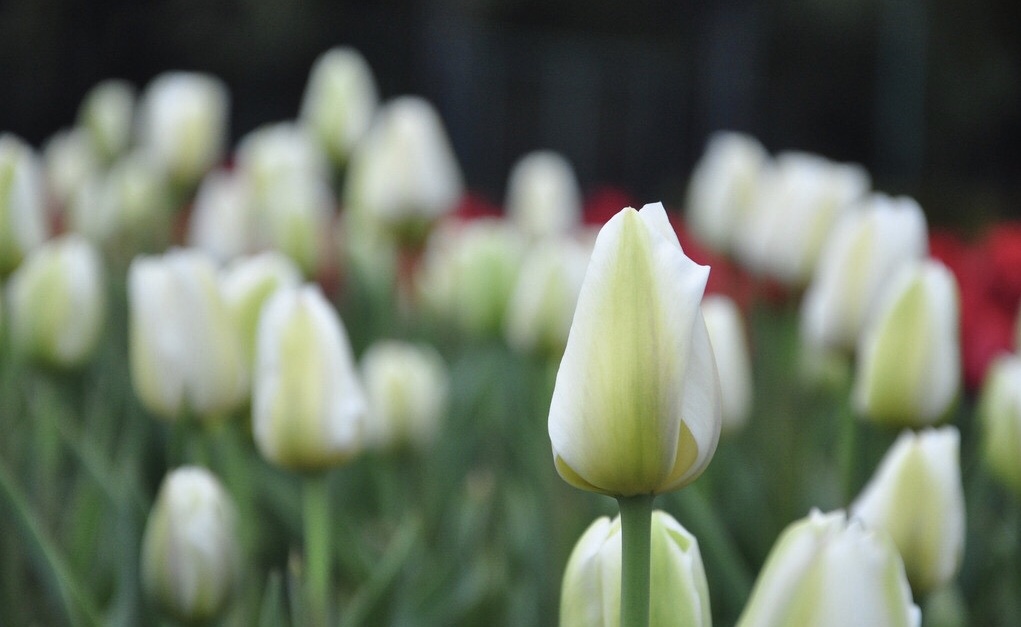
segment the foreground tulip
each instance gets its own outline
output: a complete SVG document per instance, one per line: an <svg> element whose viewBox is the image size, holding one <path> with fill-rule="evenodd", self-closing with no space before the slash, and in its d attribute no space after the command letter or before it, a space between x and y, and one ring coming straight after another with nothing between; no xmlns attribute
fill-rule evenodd
<svg viewBox="0 0 1021 627"><path fill-rule="evenodd" d="M869 526L887 531L894 541L903 559L909 580L917 593L928 592L949 583L958 572L963 554L965 535L965 508L959 456L960 436L955 427L950 426L935 430L927 430L920 433L905 431L887 453L873 477L850 508L851 515L862 520Z"/></svg>
<svg viewBox="0 0 1021 627"><path fill-rule="evenodd" d="M83 100L78 113L78 123L87 133L92 144L103 162L110 163L127 149L131 138L135 105L135 92L130 84L121 80L112 79L100 82L90 90Z"/></svg>
<svg viewBox="0 0 1021 627"><path fill-rule="evenodd" d="M650 626L655 627L681 626L708 627L711 623L709 593L697 539L668 514L662 511L654 511L651 520L651 543L652 549ZM620 625L621 521L603 517L596 520L584 533L575 546L565 570L560 607L560 627L616 627Z"/></svg>
<svg viewBox="0 0 1021 627"><path fill-rule="evenodd" d="M205 420L224 419L243 402L248 390L240 334L224 298L214 262L206 255L194 250L174 250L162 256L136 258L131 264L128 275L129 325L129 343L132 381L137 395L147 409L162 418L174 420L190 414Z"/></svg>
<svg viewBox="0 0 1021 627"><path fill-rule="evenodd" d="M814 510L809 516L788 526L774 545L759 576L747 605L738 622L737 627L787 627L797 625L809 625L817 627L859 627L865 625L891 627L917 627L921 621L920 611L913 601L902 561L892 541L882 530L869 530L856 520L847 521L843 511L824 514Z"/></svg>
<svg viewBox="0 0 1021 627"><path fill-rule="evenodd" d="M323 470L350 460L362 448L366 407L365 395L357 375L347 334L336 312L315 286L281 289L268 300L261 315L257 331L256 362L253 383L253 434L259 451L270 462L291 470Z"/></svg>
<svg viewBox="0 0 1021 627"><path fill-rule="evenodd" d="M760 175L769 162L769 155L754 138L739 133L723 132L710 137L705 153L693 171L687 192L686 209L686 223L700 242L723 254L729 252L733 244L734 233L754 202Z"/></svg>
<svg viewBox="0 0 1021 627"><path fill-rule="evenodd" d="M359 52L350 47L337 47L328 51L317 59L312 69L301 106L301 119L308 125L335 165L344 165L355 144L368 129L378 105L377 89L371 68Z"/></svg>
<svg viewBox="0 0 1021 627"><path fill-rule="evenodd" d="M403 447L424 450L434 441L439 432L446 407L449 385L447 369L439 353L431 347L392 340L380 340L367 349L361 361L361 370L369 407L366 434L367 444L380 449L395 449Z"/></svg>
<svg viewBox="0 0 1021 627"><path fill-rule="evenodd" d="M661 204L652 204L639 211L627 207L611 219L599 232L580 294L565 352L558 372L549 417L549 430L556 467L562 478L576 487L614 496L657 494L678 489L695 480L708 464L716 448L721 426L719 389L711 345L700 307L709 268L697 265L684 255Z"/></svg>
<svg viewBox="0 0 1021 627"><path fill-rule="evenodd" d="M231 499L214 475L202 467L186 466L170 472L164 480L148 520L142 542L141 568L142 582L149 597L166 612L185 623L199 623L215 619L226 607L240 579L240 554L237 537L237 516Z"/></svg>
<svg viewBox="0 0 1021 627"><path fill-rule="evenodd" d="M747 421L752 399L752 380L750 359L744 324L741 313L734 301L728 297L720 295L710 295L703 300L702 311L713 349L721 389L722 431L732 433L741 429Z"/></svg>
<svg viewBox="0 0 1021 627"><path fill-rule="evenodd" d="M959 307L956 281L948 269L939 262L928 260L904 265L891 279L877 307L876 314L860 337L853 401L858 412L879 423L897 426L920 426L934 423L946 415L960 388L961 370L959 343Z"/></svg>
<svg viewBox="0 0 1021 627"><path fill-rule="evenodd" d="M983 455L986 465L995 476L1009 487L1021 498L1021 357L1012 355L999 358L991 367L982 390L979 407L979 413L983 430Z"/></svg>
<svg viewBox="0 0 1021 627"><path fill-rule="evenodd" d="M8 286L11 334L15 349L29 357L57 367L71 368L81 365L93 354L102 331L105 318L105 286L103 265L97 250L81 236L71 234L50 241L35 249L11 276Z"/></svg>
<svg viewBox="0 0 1021 627"><path fill-rule="evenodd" d="M32 148L15 136L5 133L0 135L0 275L4 275L20 263L26 253L43 242L49 233L45 211L44 194L45 187L38 158Z"/></svg>
<svg viewBox="0 0 1021 627"><path fill-rule="evenodd" d="M560 154L550 151L537 151L525 155L513 166L508 181L505 208L508 216L528 237L537 238L566 234L577 227L581 220L581 192L571 164Z"/></svg>

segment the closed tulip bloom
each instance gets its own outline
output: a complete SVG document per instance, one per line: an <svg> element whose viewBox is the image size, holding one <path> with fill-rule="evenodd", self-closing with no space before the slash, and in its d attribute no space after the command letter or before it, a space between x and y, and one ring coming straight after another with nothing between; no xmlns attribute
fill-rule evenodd
<svg viewBox="0 0 1021 627"><path fill-rule="evenodd" d="M863 332L859 342L853 401L858 412L879 423L897 426L920 426L934 423L946 415L960 388L962 375L959 345L959 309L957 284L951 272L939 261L928 260L904 265L891 279L882 296L874 317Z"/></svg>
<svg viewBox="0 0 1021 627"><path fill-rule="evenodd" d="M731 251L735 232L756 199L760 174L770 161L769 155L757 140L744 134L732 132L715 133L710 139L705 152L693 171L687 192L686 209L686 223L700 242L719 252L726 253Z"/></svg>
<svg viewBox="0 0 1021 627"><path fill-rule="evenodd" d="M438 352L430 346L413 344L392 340L381 340L371 345L361 359L361 372L365 387L369 409L366 433L367 444L376 448L389 449L408 447L421 450L427 448L439 433L447 403L449 384L447 368Z"/></svg>
<svg viewBox="0 0 1021 627"><path fill-rule="evenodd" d="M101 163L90 138L83 128L61 130L48 140L43 150L43 158L45 169L45 177L48 189L60 210L66 210L77 192L89 179L95 177L101 168Z"/></svg>
<svg viewBox="0 0 1021 627"><path fill-rule="evenodd" d="M463 184L461 171L440 117L431 104L420 97L404 96L387 103L379 112L372 126L351 157L344 190L345 207L365 219L378 223L400 237L419 238L433 222L453 209L462 194Z"/></svg>
<svg viewBox="0 0 1021 627"><path fill-rule="evenodd" d="M91 244L80 236L71 234L50 241L35 249L11 276L8 286L11 333L15 349L29 357L57 367L71 368L81 365L93 354L102 331L105 318L105 286L103 266L99 254Z"/></svg>
<svg viewBox="0 0 1021 627"><path fill-rule="evenodd" d="M135 106L135 92L133 87L124 80L110 79L99 83L89 90L82 102L78 112L78 123L85 131L102 161L108 163L112 161L126 150L130 143L133 126L133 118Z"/></svg>
<svg viewBox="0 0 1021 627"><path fill-rule="evenodd" d="M256 248L256 214L250 185L247 177L239 173L216 170L209 173L202 181L197 191L189 224L188 237L189 245L205 251L220 262L226 262L237 257L254 252Z"/></svg>
<svg viewBox="0 0 1021 627"><path fill-rule="evenodd" d="M700 306L709 268L695 264L683 252L660 203L644 206L640 212L627 207L605 224L599 233L580 293L564 356L557 374L548 423L555 464L562 478L576 487L613 496L657 494L682 488L700 475L713 457L721 428L719 385L710 341Z"/></svg>
<svg viewBox="0 0 1021 627"><path fill-rule="evenodd" d="M275 251L267 251L253 256L237 258L223 270L221 282L225 299L240 332L247 365L253 367L258 324L266 301L279 290L298 286L302 281L300 270L294 262L287 256Z"/></svg>
<svg viewBox="0 0 1021 627"><path fill-rule="evenodd" d="M739 309L731 298L721 295L711 295L704 298L702 305L702 312L712 345L719 378L721 394L722 430L731 433L741 429L747 421L752 401L752 379L750 359L743 318Z"/></svg>
<svg viewBox="0 0 1021 627"><path fill-rule="evenodd" d="M147 87L141 99L139 127L140 144L175 183L188 186L195 184L223 155L227 139L229 96L226 85L219 79L207 74L188 72L168 72L156 77Z"/></svg>
<svg viewBox="0 0 1021 627"><path fill-rule="evenodd" d="M965 535L965 507L959 457L960 437L956 427L949 426L936 430L929 429L919 433L905 431L886 454L873 477L850 508L851 515L864 521L868 526L881 528L889 533L903 558L908 578L917 593L928 592L949 583L959 570L963 554Z"/></svg>
<svg viewBox="0 0 1021 627"><path fill-rule="evenodd" d="M214 475L203 467L185 466L172 471L164 479L149 517L142 541L141 566L142 583L147 594L160 608L185 623L199 623L214 619L224 611L240 580L240 557L236 510L231 498Z"/></svg>
<svg viewBox="0 0 1021 627"><path fill-rule="evenodd" d="M31 148L20 139L10 134L0 134L0 275L5 274L17 266L29 251L42 243L48 237L48 227L44 198L45 186L39 159Z"/></svg>
<svg viewBox="0 0 1021 627"><path fill-rule="evenodd" d="M378 106L378 95L375 81L370 67L362 55L355 49L348 47L337 47L326 52L317 59L312 69L301 104L301 118L308 126L335 164L343 165L355 144L368 129Z"/></svg>
<svg viewBox="0 0 1021 627"><path fill-rule="evenodd" d="M846 213L840 218L828 237L813 279L803 301L801 325L802 335L809 344L825 349L854 349L861 330L876 306L885 284L903 263L921 260L927 252L927 232L924 214L916 201L906 197L892 198L878 194L870 197L859 210Z"/></svg>
<svg viewBox="0 0 1021 627"><path fill-rule="evenodd" d="M1021 358L1015 355L1001 357L993 363L987 375L980 398L979 413L983 430L983 455L986 465L995 476L1021 497Z"/></svg>
<svg viewBox="0 0 1021 627"><path fill-rule="evenodd" d="M167 420L175 420L186 414L195 415L204 420L225 418L242 403L249 390L239 331L224 297L216 267L212 259L199 251L178 248L161 256L141 256L132 261L128 272L129 342L132 382L138 397L149 411Z"/></svg>
<svg viewBox="0 0 1021 627"><path fill-rule="evenodd" d="M814 509L809 516L788 526L774 545L759 576L736 627L787 627L797 625L824 627L859 627L865 625L891 627L917 627L921 620L920 610L913 602L903 563L893 542L883 530L870 530L855 519L848 521L842 511L824 514Z"/></svg>
<svg viewBox="0 0 1021 627"><path fill-rule="evenodd" d="M280 290L269 299L260 318L257 335L256 364L253 382L253 434L259 450L267 460L286 469L308 471L323 470L346 462L359 452L363 444L366 409L365 395L358 377L346 331L336 312L315 286Z"/></svg>
<svg viewBox="0 0 1021 627"><path fill-rule="evenodd" d="M709 627L711 623L710 603L707 583L697 539L667 513L657 510L651 514L651 586L650 627L665 627L677 625ZM560 627L615 627L620 625L621 579L621 525L619 517L613 520L603 517L596 520L584 533L575 546L565 569L560 608Z"/></svg>
<svg viewBox="0 0 1021 627"><path fill-rule="evenodd" d="M508 180L505 207L508 216L528 237L537 238L568 234L581 223L581 190L570 162L558 153L550 151L535 151L524 156L514 165Z"/></svg>
<svg viewBox="0 0 1021 627"><path fill-rule="evenodd" d="M313 275L323 256L326 243L330 236L331 221L333 216L333 196L328 184L324 179L302 176L295 176L277 181L266 195L265 204L260 207L257 227L258 241L264 247L279 251L292 258L307 276Z"/></svg>
<svg viewBox="0 0 1021 627"><path fill-rule="evenodd" d="M239 142L237 152L237 170L247 178L252 190L253 199L258 206L269 202L269 194L279 181L300 178L328 179L327 161L324 152L307 128L294 122L279 122L261 126L244 136Z"/></svg>

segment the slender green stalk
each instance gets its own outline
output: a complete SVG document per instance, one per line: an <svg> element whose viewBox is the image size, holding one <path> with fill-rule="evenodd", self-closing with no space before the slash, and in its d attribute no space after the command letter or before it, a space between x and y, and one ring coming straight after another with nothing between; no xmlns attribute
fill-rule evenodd
<svg viewBox="0 0 1021 627"><path fill-rule="evenodd" d="M654 495L649 494L629 497L618 497L622 529L622 570L621 593L621 627L648 627L650 616L651 542L651 518Z"/></svg>
<svg viewBox="0 0 1021 627"><path fill-rule="evenodd" d="M305 554L306 570L306 589L313 614L315 624L324 625L328 623L328 617L331 553L329 528L330 528L329 486L326 473L305 476L303 489L304 503Z"/></svg>
<svg viewBox="0 0 1021 627"><path fill-rule="evenodd" d="M857 479L857 461L859 453L858 446L858 429L857 420L848 400L840 414L839 419L840 439L838 443L838 448L842 500L845 505L849 505L855 494Z"/></svg>

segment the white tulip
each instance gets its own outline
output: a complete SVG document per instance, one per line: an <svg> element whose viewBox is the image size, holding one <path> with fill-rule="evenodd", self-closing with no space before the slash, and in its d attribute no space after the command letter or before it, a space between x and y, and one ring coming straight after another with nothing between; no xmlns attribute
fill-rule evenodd
<svg viewBox="0 0 1021 627"><path fill-rule="evenodd" d="M615 496L663 493L681 488L699 476L713 457L721 427L719 386L711 345L700 307L709 269L694 263L684 253L660 203L647 205L639 212L627 207L605 224L599 233L582 287L568 341L557 376L549 417L549 430L556 468L563 479L576 487Z"/></svg>
<svg viewBox="0 0 1021 627"><path fill-rule="evenodd" d="M347 47L337 47L326 52L317 59L312 69L302 102L300 117L310 128L336 164L343 165L353 148L369 127L378 106L378 94L372 71L365 59L357 50Z"/></svg>
<svg viewBox="0 0 1021 627"><path fill-rule="evenodd" d="M256 247L256 215L253 205L252 193L248 179L237 172L215 170L206 175L197 191L189 224L188 237L189 245L203 250L219 261L224 262L254 251Z"/></svg>
<svg viewBox="0 0 1021 627"><path fill-rule="evenodd" d="M258 324L266 301L280 289L296 287L301 283L302 278L299 268L289 257L274 251L267 251L253 256L237 258L222 271L221 283L225 300L235 320L240 333L248 367L253 368Z"/></svg>
<svg viewBox="0 0 1021 627"><path fill-rule="evenodd" d="M869 197L859 210L847 212L837 222L826 241L812 282L803 299L801 325L802 337L810 344L824 349L837 348L853 350L863 327L874 311L884 286L901 264L922 259L927 251L927 233L925 217L920 207L914 200L905 197L893 198L877 194Z"/></svg>
<svg viewBox="0 0 1021 627"><path fill-rule="evenodd" d="M46 181L50 193L61 210L66 210L80 188L101 169L100 161L92 142L85 130L80 128L62 130L54 135L47 141L43 151Z"/></svg>
<svg viewBox="0 0 1021 627"><path fill-rule="evenodd" d="M990 471L1021 497L1021 357L1010 355L998 358L989 368L981 394L978 412L983 430L983 458Z"/></svg>
<svg viewBox="0 0 1021 627"><path fill-rule="evenodd" d="M327 159L323 151L306 128L294 122L280 122L261 126L244 136L238 143L236 169L248 178L257 205L263 205L268 202L268 196L279 181L292 179L296 177L328 181Z"/></svg>
<svg viewBox="0 0 1021 627"><path fill-rule="evenodd" d="M961 387L961 363L959 343L959 299L955 277L943 264L933 260L903 264L884 289L873 318L860 336L853 399L857 412L880 423L902 426L920 426L935 423L947 414Z"/></svg>
<svg viewBox="0 0 1021 627"><path fill-rule="evenodd" d="M32 148L13 135L4 132L0 137L0 276L16 267L28 252L39 245L48 237L49 228L44 199L45 186L39 159Z"/></svg>
<svg viewBox="0 0 1021 627"><path fill-rule="evenodd" d="M892 540L882 530L870 530L854 519L848 522L843 511L824 514L814 509L809 516L788 526L772 549L753 589L750 599L737 623L737 627L786 627L796 625L810 625L818 627L859 627L864 625L890 627L919 627L921 620L920 610L913 602L903 563Z"/></svg>
<svg viewBox="0 0 1021 627"><path fill-rule="evenodd" d="M131 138L135 105L135 90L130 84L122 80L110 79L99 83L89 90L82 102L78 112L78 124L87 134L102 161L109 163L124 152L128 148Z"/></svg>
<svg viewBox="0 0 1021 627"><path fill-rule="evenodd" d="M723 432L734 432L741 429L747 421L751 409L752 397L752 379L750 359L744 324L741 313L734 301L728 297L721 295L711 295L704 298L702 304L702 312L712 346L721 389L722 425Z"/></svg>
<svg viewBox="0 0 1021 627"><path fill-rule="evenodd" d="M850 508L851 515L864 521L867 525L884 529L890 534L903 559L908 578L916 592L928 592L949 583L959 571L963 554L965 537L965 507L960 465L960 435L955 427L949 426L936 430L928 429L918 434L905 430L886 454L872 478Z"/></svg>
<svg viewBox="0 0 1021 627"><path fill-rule="evenodd" d="M255 371L253 382L253 434L260 453L272 463L291 470L320 470L346 462L361 450L364 438L366 407L365 395L357 373L347 335L339 316L316 286L279 290L266 303L258 324Z"/></svg>
<svg viewBox="0 0 1021 627"><path fill-rule="evenodd" d="M581 222L582 205L581 190L570 162L560 154L550 151L535 151L524 156L513 166L508 180L505 207L508 218L530 237L535 238L564 235L574 230Z"/></svg>

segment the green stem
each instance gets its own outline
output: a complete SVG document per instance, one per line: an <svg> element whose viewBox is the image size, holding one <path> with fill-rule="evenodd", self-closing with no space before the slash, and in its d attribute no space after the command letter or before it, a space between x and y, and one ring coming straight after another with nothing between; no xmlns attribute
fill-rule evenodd
<svg viewBox="0 0 1021 627"><path fill-rule="evenodd" d="M326 625L328 617L331 553L329 528L330 529L329 485L326 473L306 477L303 490L304 504L305 554L307 573L306 583L309 600L317 624Z"/></svg>
<svg viewBox="0 0 1021 627"><path fill-rule="evenodd" d="M840 438L838 445L839 449L839 460L842 502L845 506L849 505L854 497L857 484L858 435L857 419L848 401L841 413Z"/></svg>
<svg viewBox="0 0 1021 627"><path fill-rule="evenodd" d="M621 521L622 544L621 627L648 627L650 616L651 541L651 518L654 495L648 494L629 497L618 497Z"/></svg>

